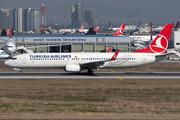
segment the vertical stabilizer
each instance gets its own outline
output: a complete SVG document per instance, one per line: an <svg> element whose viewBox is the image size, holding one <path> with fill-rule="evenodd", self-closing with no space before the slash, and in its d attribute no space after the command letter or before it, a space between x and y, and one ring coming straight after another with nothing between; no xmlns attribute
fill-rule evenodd
<svg viewBox="0 0 180 120"><path fill-rule="evenodd" d="M125 29L126 24L122 24L121 26L115 34L112 35L114 36L118 36L123 35L124 27Z"/></svg>
<svg viewBox="0 0 180 120"><path fill-rule="evenodd" d="M167 24L165 27L160 33L149 46L149 47L146 48L141 50L135 51L132 53L148 53L161 54L165 54L167 50L168 44L170 39L171 33L173 26L173 24Z"/></svg>

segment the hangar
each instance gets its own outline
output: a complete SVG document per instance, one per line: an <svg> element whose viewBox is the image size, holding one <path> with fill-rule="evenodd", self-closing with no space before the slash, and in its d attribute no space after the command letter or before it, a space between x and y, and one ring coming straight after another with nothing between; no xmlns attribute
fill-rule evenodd
<svg viewBox="0 0 180 120"><path fill-rule="evenodd" d="M130 37L128 36L121 36L101 35L15 35L11 37L13 38L12 39L16 41L17 45L17 47L23 46L26 47L34 46L38 46L38 48L32 48L33 51L37 53L42 52L106 52L110 47L111 46L116 46L115 48L117 49L117 46L121 46L127 47L130 46ZM10 39L9 38L9 36L0 36L0 42L2 46L4 42L4 40ZM122 52L126 52L130 50L126 48L125 48L120 48L121 53ZM56 46L50 46L52 45L58 45Z"/></svg>

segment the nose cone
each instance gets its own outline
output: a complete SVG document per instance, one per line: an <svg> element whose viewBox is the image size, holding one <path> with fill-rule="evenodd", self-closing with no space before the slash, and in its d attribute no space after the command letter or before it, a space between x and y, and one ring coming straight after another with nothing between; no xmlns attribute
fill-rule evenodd
<svg viewBox="0 0 180 120"><path fill-rule="evenodd" d="M14 43L12 42L8 42L4 44L4 48L3 49L6 53L11 54L12 54L16 51L16 47Z"/></svg>
<svg viewBox="0 0 180 120"><path fill-rule="evenodd" d="M4 63L5 65L10 66L11 66L11 60L6 60Z"/></svg>

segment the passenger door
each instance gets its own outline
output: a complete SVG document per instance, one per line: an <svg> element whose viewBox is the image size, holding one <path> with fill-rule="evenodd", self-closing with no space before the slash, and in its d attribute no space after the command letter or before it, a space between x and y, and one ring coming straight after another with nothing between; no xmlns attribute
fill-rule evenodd
<svg viewBox="0 0 180 120"><path fill-rule="evenodd" d="M27 63L27 57L28 56L24 55L22 57L22 63L25 64Z"/></svg>

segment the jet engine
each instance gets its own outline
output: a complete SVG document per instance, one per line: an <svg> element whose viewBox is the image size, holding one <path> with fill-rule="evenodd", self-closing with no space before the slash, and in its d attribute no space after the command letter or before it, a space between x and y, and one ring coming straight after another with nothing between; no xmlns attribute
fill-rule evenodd
<svg viewBox="0 0 180 120"><path fill-rule="evenodd" d="M67 64L65 67L65 71L68 72L80 72L82 70L80 65L78 64Z"/></svg>

